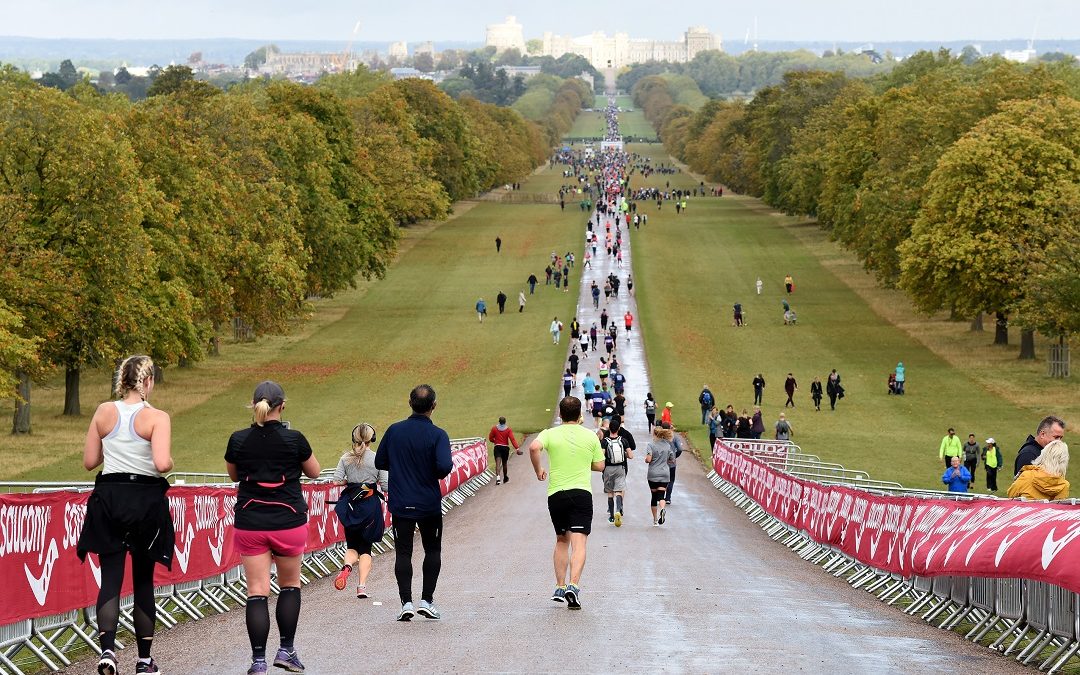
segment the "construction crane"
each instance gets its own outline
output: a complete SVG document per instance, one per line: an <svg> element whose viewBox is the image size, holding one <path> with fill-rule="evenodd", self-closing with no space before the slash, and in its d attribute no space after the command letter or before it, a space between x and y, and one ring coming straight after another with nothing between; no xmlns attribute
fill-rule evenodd
<svg viewBox="0 0 1080 675"><path fill-rule="evenodd" d="M361 25L361 21L359 19L355 24L349 40L341 56L340 68L342 72L347 71L352 52L353 45Z"/></svg>

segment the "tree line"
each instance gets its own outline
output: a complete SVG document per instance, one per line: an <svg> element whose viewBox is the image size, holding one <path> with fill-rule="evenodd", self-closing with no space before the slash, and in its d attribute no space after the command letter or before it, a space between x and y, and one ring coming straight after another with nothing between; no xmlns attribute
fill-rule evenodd
<svg viewBox="0 0 1080 675"><path fill-rule="evenodd" d="M741 193L752 195L787 213L813 217L836 240L855 253L883 285L905 289L919 310L929 313L948 309L954 317L973 318L973 329L982 330L981 318L985 312L997 316L996 344L1008 344L1008 323L1021 327L1021 358L1034 358L1034 330L1063 343L1080 328L1080 70L1072 60L1026 66L995 58L967 61L943 51L918 53L887 73L868 78L854 78L838 72L788 72L780 84L761 89L751 102L710 101L696 112L672 102L670 94L644 77L634 89L639 105L648 109L668 150L694 170Z"/></svg>
<svg viewBox="0 0 1080 675"><path fill-rule="evenodd" d="M4 398L16 397L15 433L28 433L31 384L61 371L66 374L65 414L80 414L78 379L83 368L109 365L126 352L148 352L160 365L183 365L218 351L221 337L237 328L250 335L281 333L302 316L308 299L355 287L357 277L381 278L395 251L400 225L447 216L453 202L522 178L547 159L551 147L573 119L567 105L583 106L588 86L565 85L580 95L559 97L537 120L467 97L456 102L425 79L394 80L365 70L325 77L312 87L284 81L252 81L225 92L192 78L186 67L171 67L155 80L148 99L134 103L122 94L103 94L85 81L63 90L40 86L10 67L0 69L0 298L0 380Z"/></svg>

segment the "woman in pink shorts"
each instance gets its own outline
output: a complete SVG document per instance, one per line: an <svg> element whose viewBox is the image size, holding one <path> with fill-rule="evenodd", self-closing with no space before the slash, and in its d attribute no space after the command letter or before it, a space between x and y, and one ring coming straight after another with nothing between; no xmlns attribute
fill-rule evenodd
<svg viewBox="0 0 1080 675"><path fill-rule="evenodd" d="M266 381L258 385L253 395L254 422L250 427L233 433L229 440L225 457L228 474L238 485L235 519L234 544L241 557L247 581L246 623L252 650L252 661L248 675L267 673L266 647L270 626L268 602L271 563L275 561L280 592L275 612L281 641L273 665L291 672L303 672L304 668L296 653L294 641L300 610L300 568L307 538L307 507L300 485L301 474L315 479L321 470L307 440L300 432L289 429L280 421L285 402L284 390L276 382Z"/></svg>

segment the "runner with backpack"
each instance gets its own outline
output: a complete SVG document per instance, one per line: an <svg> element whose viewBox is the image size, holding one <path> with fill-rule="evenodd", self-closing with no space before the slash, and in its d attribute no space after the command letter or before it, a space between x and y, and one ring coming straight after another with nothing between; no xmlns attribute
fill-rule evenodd
<svg viewBox="0 0 1080 675"><path fill-rule="evenodd" d="M657 404L651 392L648 392L644 402L645 414L647 419L649 432L651 432L655 423Z"/></svg>
<svg viewBox="0 0 1080 675"><path fill-rule="evenodd" d="M702 413L702 423L703 425L707 424L708 415L715 402L714 396L707 384L705 384L699 396L699 402Z"/></svg>
<svg viewBox="0 0 1080 675"><path fill-rule="evenodd" d="M633 452L636 448L636 443L631 433L622 426L622 417L617 414L611 416L607 430L600 431L600 440L605 459L605 467L602 474L604 487L608 503L608 522L621 527L623 515L623 500L626 487L626 478L628 470L627 459L633 459Z"/></svg>

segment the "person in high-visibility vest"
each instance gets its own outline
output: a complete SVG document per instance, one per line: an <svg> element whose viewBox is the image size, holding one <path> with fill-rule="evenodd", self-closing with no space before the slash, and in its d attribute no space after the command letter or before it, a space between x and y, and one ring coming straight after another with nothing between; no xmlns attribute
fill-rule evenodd
<svg viewBox="0 0 1080 675"><path fill-rule="evenodd" d="M1003 463L1003 456L1000 449L993 438L987 438L981 456L986 474L986 486L988 491L996 493L998 489L997 482L997 472Z"/></svg>
<svg viewBox="0 0 1080 675"><path fill-rule="evenodd" d="M963 453L962 444L959 438L955 433L955 429L949 428L946 436L943 437L939 448L939 458L944 461L945 469L950 468L952 457L961 457Z"/></svg>

